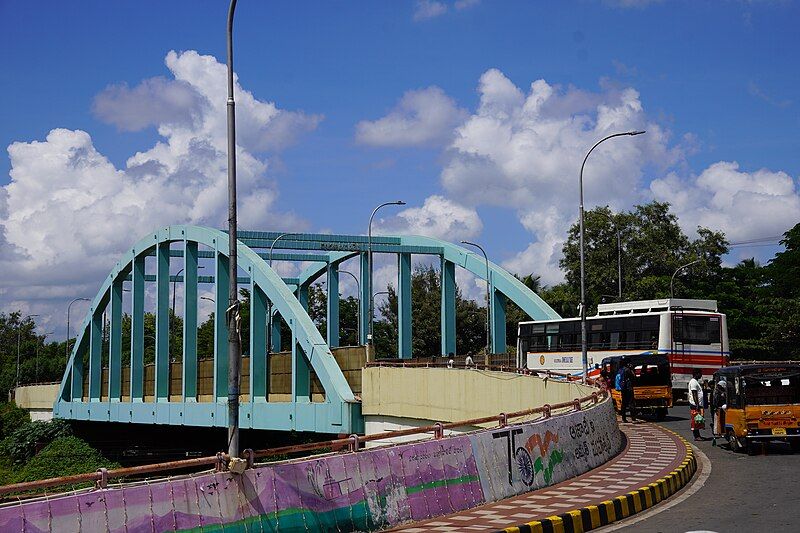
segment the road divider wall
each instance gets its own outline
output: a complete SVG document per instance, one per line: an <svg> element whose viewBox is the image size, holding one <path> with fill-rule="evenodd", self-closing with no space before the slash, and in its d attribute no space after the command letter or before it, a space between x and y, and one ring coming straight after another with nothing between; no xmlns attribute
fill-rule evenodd
<svg viewBox="0 0 800 533"><path fill-rule="evenodd" d="M624 443L609 399L584 409L523 423L481 430L458 436L256 466L239 475L228 472L206 473L46 497L0 507L0 531L185 531L334 531L377 530L413 520L422 520L458 511L564 481L605 463L620 451Z"/></svg>

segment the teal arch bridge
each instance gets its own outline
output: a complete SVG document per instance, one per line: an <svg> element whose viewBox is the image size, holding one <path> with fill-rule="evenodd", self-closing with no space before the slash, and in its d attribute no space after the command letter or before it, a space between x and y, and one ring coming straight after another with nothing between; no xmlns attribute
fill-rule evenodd
<svg viewBox="0 0 800 533"><path fill-rule="evenodd" d="M237 274L229 271L227 233L197 226L169 226L143 238L121 257L94 297L71 354L54 407L54 416L74 420L221 427L227 426L227 333L225 319L229 275L237 275L240 286L250 289L250 339L249 398L241 403L240 422L242 428L273 430L293 430L335 434L364 432L360 406L330 349L339 347L339 265L356 257L360 263L360 343L366 344L369 318L368 240L367 236L239 231ZM441 263L441 354L456 351L456 265L485 280L487 276L484 258L449 242L421 236L372 236L372 253L396 254L398 267L398 357L411 358L411 254L437 255ZM488 276L492 305L494 352L505 352L505 305L509 299L535 320L557 318L557 314L533 292L502 268L490 262ZM214 310L213 383L210 400L198 395L198 286L212 285ZM280 351L280 322L285 322L291 332L290 401L269 401L270 353ZM180 283L183 290L181 395L170 395L170 310L171 286ZM307 313L309 285L324 275L327 280L327 338L323 338ZM154 381L152 396L145 397L145 303L155 300ZM270 267L270 257L277 261L296 261L307 265L298 277L283 278ZM123 292L130 291L125 314L129 315L130 361L123 361ZM324 401L312 401L310 376L313 370L324 391ZM123 367L128 367L125 387L127 394L123 395ZM179 262L182 268L174 275L170 269Z"/></svg>

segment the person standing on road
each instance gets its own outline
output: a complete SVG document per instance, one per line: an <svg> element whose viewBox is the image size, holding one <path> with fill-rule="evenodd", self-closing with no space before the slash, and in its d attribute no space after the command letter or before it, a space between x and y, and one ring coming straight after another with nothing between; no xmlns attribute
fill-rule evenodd
<svg viewBox="0 0 800 533"><path fill-rule="evenodd" d="M717 382L714 391L712 404L714 413L714 418L713 433L718 436L723 436L725 429L725 411L727 408L727 383L724 378Z"/></svg>
<svg viewBox="0 0 800 533"><path fill-rule="evenodd" d="M469 354L468 354L465 360L465 367L469 369L470 368L474 367L474 362L472 356Z"/></svg>
<svg viewBox="0 0 800 533"><path fill-rule="evenodd" d="M693 376L688 385L690 412L690 426L692 430L695 441L699 441L704 440L699 431L705 427L704 420L701 413L703 406L703 390L700 381L703 373L698 369L693 370Z"/></svg>
<svg viewBox="0 0 800 533"><path fill-rule="evenodd" d="M636 410L634 394L634 386L635 374L633 370L633 363L627 360L621 370L620 382L622 421L627 422L626 414L630 410L631 421L636 423Z"/></svg>

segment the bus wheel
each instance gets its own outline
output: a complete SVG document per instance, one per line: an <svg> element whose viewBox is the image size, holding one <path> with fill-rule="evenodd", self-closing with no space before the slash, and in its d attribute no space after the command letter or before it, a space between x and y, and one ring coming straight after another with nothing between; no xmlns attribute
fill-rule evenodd
<svg viewBox="0 0 800 533"><path fill-rule="evenodd" d="M668 408L664 407L662 408L658 408L656 411L655 416L657 421L661 421L665 420L668 414Z"/></svg>
<svg viewBox="0 0 800 533"><path fill-rule="evenodd" d="M800 452L800 439L794 438L795 439L790 439L790 445L793 453L796 453Z"/></svg>

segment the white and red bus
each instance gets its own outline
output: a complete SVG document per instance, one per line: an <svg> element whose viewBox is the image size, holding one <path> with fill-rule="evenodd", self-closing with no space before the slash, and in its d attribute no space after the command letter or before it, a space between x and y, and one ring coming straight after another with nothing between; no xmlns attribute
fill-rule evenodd
<svg viewBox="0 0 800 533"><path fill-rule="evenodd" d="M663 299L599 304L597 315L587 318L588 361L590 370L607 356L643 353L659 353L667 355L671 365L673 387L677 392L686 391L693 369L700 369L704 376L710 376L719 368L728 364L729 352L726 316L719 311L715 300ZM578 318L556 320L521 322L518 329L517 366L539 371L554 371L579 375L583 374L581 355L581 326ZM592 370L590 376L600 371Z"/></svg>

